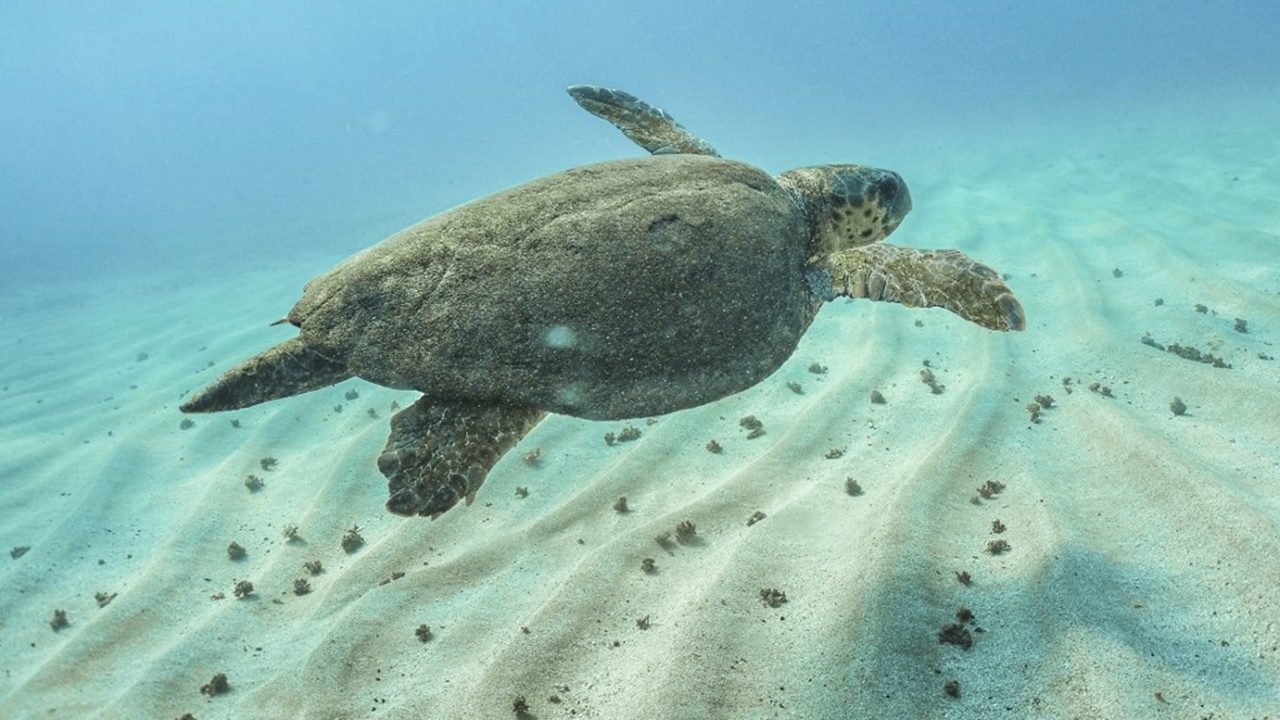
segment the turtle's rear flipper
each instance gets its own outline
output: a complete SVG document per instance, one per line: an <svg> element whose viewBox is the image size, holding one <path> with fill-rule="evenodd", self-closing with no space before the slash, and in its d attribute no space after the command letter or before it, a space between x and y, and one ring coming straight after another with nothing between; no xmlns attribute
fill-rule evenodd
<svg viewBox="0 0 1280 720"><path fill-rule="evenodd" d="M191 413L233 410L330 386L352 377L352 373L341 363L323 356L302 342L299 336L277 345L229 370L213 383L179 407L182 412Z"/></svg>
<svg viewBox="0 0 1280 720"><path fill-rule="evenodd" d="M970 321L992 330L1003 331L1025 329L1025 314L1021 305L996 271L954 250L919 250L878 243L834 252L822 263L830 274L831 294L900 303L908 307L942 307Z"/></svg>
<svg viewBox="0 0 1280 720"><path fill-rule="evenodd" d="M390 437L377 462L380 470L388 479L389 499L386 507L394 514L437 517L463 499L469 504L494 464L528 432L546 413L536 408L498 405L450 404L424 397L392 417Z"/></svg>
<svg viewBox="0 0 1280 720"><path fill-rule="evenodd" d="M720 156L709 143L685 129L669 114L623 91L591 85L575 85L567 88L567 92L583 109L613 124L630 139L652 154L696 154L716 157Z"/></svg>

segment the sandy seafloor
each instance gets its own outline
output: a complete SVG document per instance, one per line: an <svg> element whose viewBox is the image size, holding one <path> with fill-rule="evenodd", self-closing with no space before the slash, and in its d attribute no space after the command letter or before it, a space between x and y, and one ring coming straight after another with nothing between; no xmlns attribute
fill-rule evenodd
<svg viewBox="0 0 1280 720"><path fill-rule="evenodd" d="M1071 139L956 144L901 166L917 208L892 240L921 247L955 246L1007 273L1030 318L1025 334L993 334L942 312L840 300L822 311L789 363L758 387L706 407L639 422L640 440L608 447L601 437L626 425L551 416L494 469L475 503L431 521L390 516L374 459L385 441L390 404L415 398L358 381L180 427L179 400L237 361L291 334L271 326L329 259L265 259L250 272L137 274L118 281L10 288L0 298L0 547L31 546L21 558L0 557L0 718L511 717L519 695L536 718L1280 718L1280 362L1280 136L1250 119L1124 126ZM1143 335L1220 355L1231 369L1194 362L1139 342ZM960 607L972 610L970 650L937 639ZM663 550L653 538L689 519L697 541ZM307 560L324 563L306 596L292 593ZM228 674L231 692L212 698L199 691L217 671ZM347 554L339 538L357 523L367 544ZM768 434L748 441L738 420L754 413ZM1025 406L1039 393L1054 399L1034 425ZM759 600L762 587L785 591L787 603L772 609ZM919 377L925 360L946 390L934 395ZM988 480L1007 486L991 500L971 501ZM245 600L231 595L242 578L256 587ZM65 609L69 626L50 629L54 609ZM227 558L232 540L248 550L242 561ZM984 552L991 539L1008 541L1005 554ZM243 484L251 472L266 482L256 493ZM95 592L118 594L100 609ZM624 494L631 512L610 508Z"/></svg>

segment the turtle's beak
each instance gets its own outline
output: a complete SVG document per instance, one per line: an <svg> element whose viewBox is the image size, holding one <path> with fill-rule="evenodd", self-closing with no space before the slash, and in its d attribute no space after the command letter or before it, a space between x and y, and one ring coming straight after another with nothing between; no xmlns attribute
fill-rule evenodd
<svg viewBox="0 0 1280 720"><path fill-rule="evenodd" d="M912 203L909 191L905 182L896 172L888 171L883 171L883 177L876 182L876 190L881 203L886 210L886 216L884 222L885 236L891 234L899 225L912 208Z"/></svg>

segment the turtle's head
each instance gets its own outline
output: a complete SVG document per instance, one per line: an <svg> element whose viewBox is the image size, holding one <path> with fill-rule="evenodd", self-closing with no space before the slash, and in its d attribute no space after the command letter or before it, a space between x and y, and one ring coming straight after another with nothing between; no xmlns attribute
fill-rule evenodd
<svg viewBox="0 0 1280 720"><path fill-rule="evenodd" d="M806 213L811 233L809 259L821 257L846 248L865 245L881 241L894 231L911 208L910 194L903 179L895 172L861 165L842 164L809 167L792 170L778 176L777 181L791 192Z"/></svg>

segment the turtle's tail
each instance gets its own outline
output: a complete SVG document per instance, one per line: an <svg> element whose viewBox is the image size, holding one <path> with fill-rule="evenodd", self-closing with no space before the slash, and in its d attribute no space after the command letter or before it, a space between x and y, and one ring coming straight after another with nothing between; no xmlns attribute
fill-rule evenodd
<svg viewBox="0 0 1280 720"><path fill-rule="evenodd" d="M195 395L179 408L184 413L214 412L240 409L268 401L300 394L332 385L351 377L352 373L342 363L325 357L306 345L298 336L268 350L229 370L216 381Z"/></svg>

